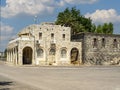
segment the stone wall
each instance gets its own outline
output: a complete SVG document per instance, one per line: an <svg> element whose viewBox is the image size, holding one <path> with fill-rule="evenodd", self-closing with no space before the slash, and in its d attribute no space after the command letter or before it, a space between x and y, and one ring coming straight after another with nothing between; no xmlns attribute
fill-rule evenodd
<svg viewBox="0 0 120 90"><path fill-rule="evenodd" d="M113 35L97 34L84 34L83 41L83 45L82 43L83 47L82 46L83 50L83 63L88 64L96 65L97 63L97 65L110 64L116 64L120 63L120 35Z"/></svg>
<svg viewBox="0 0 120 90"><path fill-rule="evenodd" d="M71 51L74 47L75 48L78 50L79 54L79 60L78 58L79 65L82 61L81 58L81 42L71 42L71 28L69 27L65 27L60 25L56 25L51 23L42 23L44 24L36 25L31 25L26 27L18 33L18 38L9 42L8 46L11 51L11 48L13 53L14 49L12 48L16 47L17 51L15 52L17 57L16 56L17 65L23 65L25 61L26 60L30 59L30 61L32 56L32 64L35 65L71 65ZM55 54L50 52L52 48L53 51L53 49L55 50ZM13 57L13 54L10 53L10 58ZM64 51L63 54L64 54L62 57L62 50ZM27 55L24 55L24 53L27 53ZM16 44L13 46L14 42ZM31 55L29 58L29 54ZM28 64L28 63L29 62L25 63ZM10 60L12 60L11 58ZM28 47L30 48L27 48ZM32 52L29 52L30 51Z"/></svg>
<svg viewBox="0 0 120 90"><path fill-rule="evenodd" d="M23 52L29 53L30 56L32 60L32 64L37 65L70 65L75 63L82 64L98 65L109 64L119 64L120 62L120 35L108 35L102 34L82 33L71 37L71 31L70 27L65 27L60 25L56 25L51 23L43 23L45 24L35 25L31 25L25 28L18 33L18 38L9 42L7 49L8 51L8 55L7 60L12 63L18 65L23 65L23 61L26 59L23 60L24 57ZM73 56L76 55L73 63L71 52L72 52L72 50L77 52L77 54L74 53ZM27 52L27 49L28 49L29 49L29 52ZM50 52L51 50L54 51L54 52ZM65 54L63 55L63 57L61 53ZM26 48L26 49L25 52L24 49ZM27 48L26 47L30 47L29 48ZM62 51L63 49L63 53Z"/></svg>

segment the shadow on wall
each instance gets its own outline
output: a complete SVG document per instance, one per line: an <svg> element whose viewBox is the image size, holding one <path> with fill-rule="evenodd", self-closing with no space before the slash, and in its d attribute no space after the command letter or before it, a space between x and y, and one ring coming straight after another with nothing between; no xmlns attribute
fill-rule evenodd
<svg viewBox="0 0 120 90"><path fill-rule="evenodd" d="M12 85L13 82L0 81L0 90L10 90L10 89L6 87L9 87L11 85Z"/></svg>

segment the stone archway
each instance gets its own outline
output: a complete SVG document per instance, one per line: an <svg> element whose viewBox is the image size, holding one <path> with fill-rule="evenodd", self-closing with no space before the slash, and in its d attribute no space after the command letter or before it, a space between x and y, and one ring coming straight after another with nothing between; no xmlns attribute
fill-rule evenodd
<svg viewBox="0 0 120 90"><path fill-rule="evenodd" d="M56 48L50 48L49 53L49 65L51 65L56 62L55 59L56 52Z"/></svg>
<svg viewBox="0 0 120 90"><path fill-rule="evenodd" d="M32 54L33 52L31 47L25 47L23 50L23 64L32 64Z"/></svg>
<svg viewBox="0 0 120 90"><path fill-rule="evenodd" d="M79 64L79 50L76 48L72 48L71 51L70 55L71 57L71 64Z"/></svg>

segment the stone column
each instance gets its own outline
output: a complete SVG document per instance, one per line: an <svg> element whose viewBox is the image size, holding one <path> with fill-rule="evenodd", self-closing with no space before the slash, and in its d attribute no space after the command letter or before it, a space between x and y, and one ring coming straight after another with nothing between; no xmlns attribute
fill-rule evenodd
<svg viewBox="0 0 120 90"><path fill-rule="evenodd" d="M22 54L22 50L20 49L18 49L18 64L21 65L23 64L22 58L23 58Z"/></svg>
<svg viewBox="0 0 120 90"><path fill-rule="evenodd" d="M14 64L14 47L12 50L12 64Z"/></svg>
<svg viewBox="0 0 120 90"><path fill-rule="evenodd" d="M10 52L8 50L8 62L10 62Z"/></svg>
<svg viewBox="0 0 120 90"><path fill-rule="evenodd" d="M10 51L8 51L8 61L10 64Z"/></svg>
<svg viewBox="0 0 120 90"><path fill-rule="evenodd" d="M16 46L14 49L14 63L16 66Z"/></svg>
<svg viewBox="0 0 120 90"><path fill-rule="evenodd" d="M14 64L14 47L12 50L12 64Z"/></svg>
<svg viewBox="0 0 120 90"><path fill-rule="evenodd" d="M68 50L67 53L68 64L70 65L71 63L71 48L66 49Z"/></svg>
<svg viewBox="0 0 120 90"><path fill-rule="evenodd" d="M12 60L12 51L10 49L10 64Z"/></svg>
<svg viewBox="0 0 120 90"><path fill-rule="evenodd" d="M7 52L7 63L9 61L8 58L8 49Z"/></svg>
<svg viewBox="0 0 120 90"><path fill-rule="evenodd" d="M12 51L10 49L10 64L12 61Z"/></svg>
<svg viewBox="0 0 120 90"><path fill-rule="evenodd" d="M10 61L12 64L12 50L11 48L10 55Z"/></svg>
<svg viewBox="0 0 120 90"><path fill-rule="evenodd" d="M14 64L14 47L12 50L12 64Z"/></svg>
<svg viewBox="0 0 120 90"><path fill-rule="evenodd" d="M8 52L8 61L10 64L10 49Z"/></svg>
<svg viewBox="0 0 120 90"><path fill-rule="evenodd" d="M15 64L17 65L17 47L15 47L15 61L16 63Z"/></svg>

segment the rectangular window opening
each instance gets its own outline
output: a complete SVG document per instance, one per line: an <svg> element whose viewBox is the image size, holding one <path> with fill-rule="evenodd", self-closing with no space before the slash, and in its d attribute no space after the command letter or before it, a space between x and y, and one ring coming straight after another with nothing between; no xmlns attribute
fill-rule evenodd
<svg viewBox="0 0 120 90"><path fill-rule="evenodd" d="M65 34L62 35L63 40L65 40Z"/></svg>
<svg viewBox="0 0 120 90"><path fill-rule="evenodd" d="M41 41L42 37L42 33L39 33L39 38Z"/></svg>
<svg viewBox="0 0 120 90"><path fill-rule="evenodd" d="M102 38L102 47L105 47L105 43L106 43L104 38Z"/></svg>
<svg viewBox="0 0 120 90"><path fill-rule="evenodd" d="M95 37L93 40L93 48L97 48L97 39Z"/></svg>
<svg viewBox="0 0 120 90"><path fill-rule="evenodd" d="M51 39L54 39L54 33L51 33Z"/></svg>
<svg viewBox="0 0 120 90"><path fill-rule="evenodd" d="M115 38L113 41L113 48L117 48L118 46L117 40Z"/></svg>

